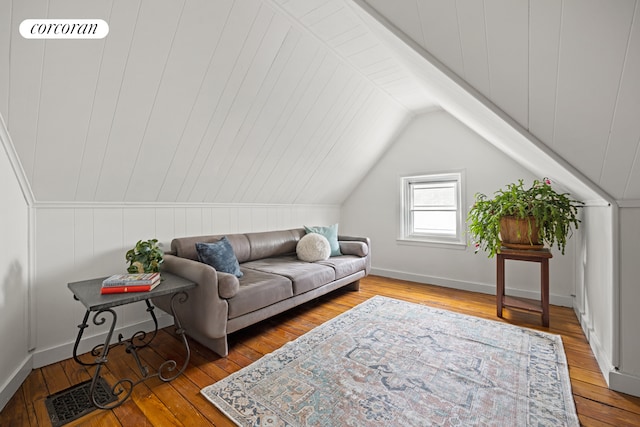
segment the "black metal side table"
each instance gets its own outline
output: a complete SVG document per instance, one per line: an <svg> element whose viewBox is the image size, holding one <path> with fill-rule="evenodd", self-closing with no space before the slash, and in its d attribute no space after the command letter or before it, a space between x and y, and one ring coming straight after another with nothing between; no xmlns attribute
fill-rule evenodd
<svg viewBox="0 0 640 427"><path fill-rule="evenodd" d="M85 306L86 310L82 323L78 325L79 331L73 349L73 357L76 362L85 366L96 366L91 385L90 391L91 399L96 407L104 409L111 409L120 405L131 395L134 386L152 377L158 376L162 381L168 382L179 376L187 367L190 357L190 350L186 336L174 308L175 303L184 303L188 300L187 290L196 286L194 282L166 272L161 272L163 282L151 291L104 295L100 294L103 278L99 278L70 283L68 285L75 298ZM173 360L166 360L153 374L142 362L136 350L147 347L155 337L158 330L158 322L154 311L155 307L151 304L150 298L171 294L171 309L177 333L181 336L186 350L186 357L180 369L176 373L177 363ZM128 378L121 379L111 386L111 392L118 397L116 401L105 405L97 401L95 393L102 366L107 362L107 357L110 349L119 345L126 345L126 352L132 355L141 373L141 379L135 381ZM111 343L113 334L117 321L117 314L112 308L144 300L155 326L154 330L150 337L143 331L136 332L129 338L125 340L120 333L116 343ZM92 321L95 326L106 324L108 316L111 316L111 324L104 342L91 349L91 354L97 358L92 362L84 362L78 357L77 350L85 329L89 327L88 318L93 311Z"/></svg>

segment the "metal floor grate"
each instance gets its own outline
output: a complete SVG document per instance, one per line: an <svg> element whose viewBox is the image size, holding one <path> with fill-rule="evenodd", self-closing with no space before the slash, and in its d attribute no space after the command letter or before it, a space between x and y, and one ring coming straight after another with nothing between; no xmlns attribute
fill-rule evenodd
<svg viewBox="0 0 640 427"><path fill-rule="evenodd" d="M97 409L94 405L89 395L91 384L91 380L89 380L48 396L45 401L46 407L50 417L53 427L59 427L83 416ZM101 404L106 404L117 400L116 396L111 392L111 388L102 377L99 377L96 386L96 401Z"/></svg>

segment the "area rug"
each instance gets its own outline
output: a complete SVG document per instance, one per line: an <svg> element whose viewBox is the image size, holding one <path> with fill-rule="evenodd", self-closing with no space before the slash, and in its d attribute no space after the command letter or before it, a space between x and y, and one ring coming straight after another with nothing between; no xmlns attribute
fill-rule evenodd
<svg viewBox="0 0 640 427"><path fill-rule="evenodd" d="M239 426L454 426L579 426L572 394L565 354L560 336L384 297L376 296L318 327L239 371L201 390L202 394Z"/></svg>

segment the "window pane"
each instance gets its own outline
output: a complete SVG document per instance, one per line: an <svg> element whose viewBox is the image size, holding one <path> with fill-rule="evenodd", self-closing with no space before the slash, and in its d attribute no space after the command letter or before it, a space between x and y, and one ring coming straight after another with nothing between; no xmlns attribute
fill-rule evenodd
<svg viewBox="0 0 640 427"><path fill-rule="evenodd" d="M461 204L461 194L463 190L463 173L439 173L401 177L401 209L399 239L408 242L462 245L467 244L463 232L463 221L464 213Z"/></svg>
<svg viewBox="0 0 640 427"><path fill-rule="evenodd" d="M415 211L413 214L413 233L426 233L449 234L456 235L456 225L457 213L454 211Z"/></svg>
<svg viewBox="0 0 640 427"><path fill-rule="evenodd" d="M440 186L436 187L414 186L413 197L414 206L455 206L456 202L456 194L455 187L450 186L444 187Z"/></svg>

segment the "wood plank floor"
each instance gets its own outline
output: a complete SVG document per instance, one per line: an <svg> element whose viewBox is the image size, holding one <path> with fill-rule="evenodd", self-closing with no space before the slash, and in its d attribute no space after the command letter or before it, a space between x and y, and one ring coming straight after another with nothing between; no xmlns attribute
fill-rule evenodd
<svg viewBox="0 0 640 427"><path fill-rule="evenodd" d="M382 295L450 310L479 317L497 320L494 296L414 283L372 276L362 280L359 292L340 290L231 335L229 357L221 358L192 340L192 359L184 374L169 384L152 377L134 388L131 398L121 406L113 410L95 411L67 425L77 426L232 426L231 422L199 394L200 389L238 370L328 320L375 295ZM640 426L640 398L609 391L573 311L568 308L551 306L550 327L542 328L539 314L505 309L505 322L562 335L568 361L574 397L580 421L585 426ZM91 372L69 359L58 363L34 370L0 414L0 426L51 426L44 401L47 396L90 378ZM165 359L183 360L184 349L171 327L160 331L151 347L139 351L144 363L156 367ZM103 370L104 376L111 385L120 377L138 378L139 374L131 357L119 345L109 355L108 369Z"/></svg>

